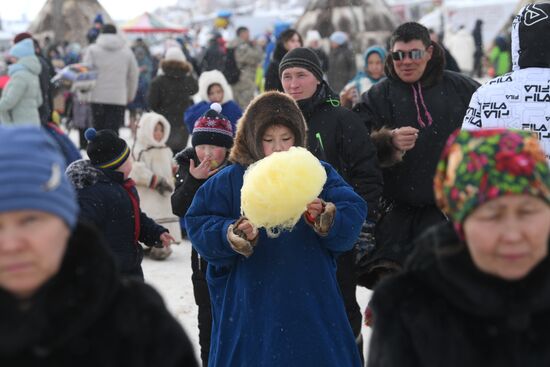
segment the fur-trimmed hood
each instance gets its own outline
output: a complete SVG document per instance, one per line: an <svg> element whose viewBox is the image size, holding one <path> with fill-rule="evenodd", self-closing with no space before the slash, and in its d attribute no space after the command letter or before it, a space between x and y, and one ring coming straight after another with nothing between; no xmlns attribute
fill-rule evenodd
<svg viewBox="0 0 550 367"><path fill-rule="evenodd" d="M445 66L445 54L443 48L437 43L432 41L430 46L433 46L433 51L431 59L429 60L425 70L420 80L422 87L427 88L439 83L442 79ZM392 58L390 53L386 59L384 69L385 75L389 78L396 80L401 80L395 71Z"/></svg>
<svg viewBox="0 0 550 367"><path fill-rule="evenodd" d="M74 187L78 190L91 186L102 180L106 178L102 171L91 164L90 160L84 159L80 159L72 163L67 167L66 172L67 176Z"/></svg>
<svg viewBox="0 0 550 367"><path fill-rule="evenodd" d="M530 4L522 8L518 14L514 19L512 27L511 42L512 63L514 71L531 67L550 68L550 39L548 35L550 32L550 3L540 3L538 4Z"/></svg>
<svg viewBox="0 0 550 367"><path fill-rule="evenodd" d="M296 102L290 97L278 91L270 91L260 95L251 101L243 116L239 121L233 147L230 152L229 161L240 164L246 167L264 157L262 145L262 137L267 128L274 125L285 125L295 133L295 146L306 147L306 122Z"/></svg>
<svg viewBox="0 0 550 367"><path fill-rule="evenodd" d="M146 149L150 147L161 147L165 146L169 136L171 127L167 119L163 115L153 112L150 112L143 114L139 122L136 137L136 142L138 146L142 149ZM154 130L158 122L162 124L164 128L164 135L160 142L154 139Z"/></svg>
<svg viewBox="0 0 550 367"><path fill-rule="evenodd" d="M192 69L191 65L187 62L174 60L161 60L160 67L164 75L170 77L181 78L187 75Z"/></svg>
<svg viewBox="0 0 550 367"><path fill-rule="evenodd" d="M233 99L233 92L224 75L220 71L216 70L212 70L210 71L206 71L201 74L198 81L199 89L198 93L201 100L205 101L209 101L208 94L208 88L213 84L219 84L224 91L224 95L221 104L223 104Z"/></svg>

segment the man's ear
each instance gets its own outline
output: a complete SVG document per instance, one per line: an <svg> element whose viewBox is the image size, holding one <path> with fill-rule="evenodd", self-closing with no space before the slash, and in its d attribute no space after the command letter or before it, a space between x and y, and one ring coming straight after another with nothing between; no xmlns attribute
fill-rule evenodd
<svg viewBox="0 0 550 367"><path fill-rule="evenodd" d="M433 44L429 46L426 51L428 56L428 60L430 60L432 57L434 48Z"/></svg>

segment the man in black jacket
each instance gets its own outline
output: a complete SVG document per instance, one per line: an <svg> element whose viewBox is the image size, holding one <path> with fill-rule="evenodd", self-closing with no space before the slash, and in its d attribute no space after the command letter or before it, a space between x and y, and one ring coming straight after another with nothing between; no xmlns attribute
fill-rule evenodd
<svg viewBox="0 0 550 367"><path fill-rule="evenodd" d="M407 256L412 251L412 241L427 228L447 220L434 204L433 178L438 159L447 139L451 133L460 127L471 97L480 84L465 76L444 69L444 52L438 44L431 41L428 30L417 22L401 24L393 33L390 43L391 52L386 60L385 71L387 78L362 95L361 101L354 108L371 132L371 137L378 150L379 161L383 169L384 185L382 216L377 224L376 233L377 247L370 258L366 280L371 286L385 273L400 270Z"/></svg>
<svg viewBox="0 0 550 367"><path fill-rule="evenodd" d="M368 131L357 116L349 110L340 106L339 98L324 80L320 60L310 48L296 48L285 54L279 66L279 73L284 91L297 101L308 125L307 147L317 158L329 162L368 204L368 214L364 227L372 227L378 218L378 202L382 189L382 177L376 156L376 151L369 137ZM357 282L354 270L354 251L349 251L339 256L337 275L349 320L356 337L362 356L361 315L355 294Z"/></svg>

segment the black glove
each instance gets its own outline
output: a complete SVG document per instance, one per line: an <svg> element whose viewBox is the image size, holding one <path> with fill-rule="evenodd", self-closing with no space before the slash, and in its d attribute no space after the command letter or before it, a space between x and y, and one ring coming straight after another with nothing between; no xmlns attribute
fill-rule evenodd
<svg viewBox="0 0 550 367"><path fill-rule="evenodd" d="M371 254L374 249L376 245L375 237L374 236L375 224L371 222L365 221L361 227L361 231L355 245L356 264L360 264L362 259Z"/></svg>
<svg viewBox="0 0 550 367"><path fill-rule="evenodd" d="M159 178L157 183L155 187L155 191L156 189L162 196L166 192L170 193L172 190L172 186L170 186L168 182L163 178Z"/></svg>

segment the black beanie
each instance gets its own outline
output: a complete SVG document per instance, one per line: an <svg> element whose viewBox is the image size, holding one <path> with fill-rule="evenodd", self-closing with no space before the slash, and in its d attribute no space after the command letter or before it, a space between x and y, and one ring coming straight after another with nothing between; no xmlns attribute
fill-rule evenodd
<svg viewBox="0 0 550 367"><path fill-rule="evenodd" d="M92 164L99 168L115 169L121 166L129 156L130 151L125 141L116 135L114 131L108 129L97 131L93 128L88 128L85 133L85 136L88 141L87 153Z"/></svg>
<svg viewBox="0 0 550 367"><path fill-rule="evenodd" d="M309 48L296 48L288 52L283 58L280 63L279 68L279 78L285 69L293 67L298 67L303 68L311 72L319 81L323 81L323 73L321 67L321 63L318 56L314 51Z"/></svg>

